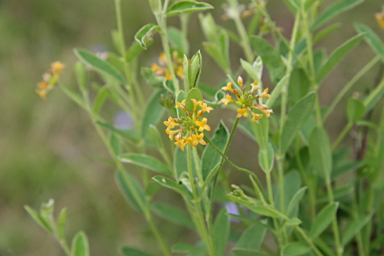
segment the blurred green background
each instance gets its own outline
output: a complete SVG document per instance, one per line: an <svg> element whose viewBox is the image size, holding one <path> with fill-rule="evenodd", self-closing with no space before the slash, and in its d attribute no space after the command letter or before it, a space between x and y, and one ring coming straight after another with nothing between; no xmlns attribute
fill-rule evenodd
<svg viewBox="0 0 384 256"><path fill-rule="evenodd" d="M72 70L75 59L72 48L114 51L110 35L111 30L115 28L114 0L0 0L0 256L11 256L64 255L56 241L33 221L22 207L27 204L37 209L50 198L55 198L57 211L63 207L68 207L68 237L72 237L80 228L89 235L92 256L117 255L117 248L123 245L132 245L145 248L157 255L153 240L144 219L129 208L114 183L114 168L96 159L96 157L109 157L85 113L59 90L53 90L43 102L34 91L35 85L51 62L59 60L67 64L61 80L70 87L75 88L75 81ZM349 38L356 34L353 28L353 22L358 21L368 25L383 38L384 34L375 22L373 14L381 10L382 0L369 0L334 20L342 23L342 28L319 43L316 47L326 47L328 53ZM327 106L343 85L374 55L365 43L361 43L325 81L321 90L321 106ZM123 0L124 23L127 42L131 42L135 33L141 26L154 21L147 1ZM293 17L281 0L271 0L267 6L277 24L288 36L292 25ZM252 168L256 165L254 145L241 151L235 150L245 142L245 137L238 132L231 150L232 158ZM203 50L204 66L202 81L216 86L225 76ZM171 243L183 241L183 237L194 240L194 234L187 230L177 228L170 224L158 219L158 224ZM203 39L196 15L192 15L190 24L191 54L201 48ZM334 114L326 125L329 131L339 132L346 121L344 115L345 104L341 103L338 112ZM143 56L141 64L149 66L160 52L160 40L155 36L155 43ZM354 91L362 91L373 84L377 66L354 87ZM207 0L217 8L212 11L218 23L233 29L233 23L220 20L222 13L221 4L225 1ZM230 51L234 70L238 65L238 59L244 56L237 46ZM173 197L172 193L162 190L162 197ZM178 19L172 18L169 23L178 26ZM324 1L325 7L333 1ZM239 174L234 174L234 178L241 178Z"/></svg>

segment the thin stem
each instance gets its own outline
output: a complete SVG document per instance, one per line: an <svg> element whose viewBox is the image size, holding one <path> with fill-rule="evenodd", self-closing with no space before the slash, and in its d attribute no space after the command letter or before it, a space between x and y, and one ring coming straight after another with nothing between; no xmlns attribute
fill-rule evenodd
<svg viewBox="0 0 384 256"><path fill-rule="evenodd" d="M301 235L304 239L309 245L312 249L316 255L321 256L323 255L317 248L314 244L312 240L313 239L310 239L304 231L298 226L295 227L295 228Z"/></svg>
<svg viewBox="0 0 384 256"><path fill-rule="evenodd" d="M202 239L203 239L208 249L210 255L212 256L216 255L216 251L215 250L213 241L210 237L207 231L207 229L204 221L204 217L201 208L201 203L197 193L195 181L193 174L192 162L191 149L192 151L191 145L188 145L187 152L187 160L188 170L190 185L192 189L193 199L194 197L193 201L196 211L197 215L198 223L200 227Z"/></svg>
<svg viewBox="0 0 384 256"><path fill-rule="evenodd" d="M375 65L382 58L379 56L377 56L374 58L361 69L359 71L343 88L336 97L330 105L323 117L324 122L329 116L340 101L351 88L357 81Z"/></svg>
<svg viewBox="0 0 384 256"><path fill-rule="evenodd" d="M332 222L332 226L334 237L336 248L336 253L338 256L342 256L343 252L343 249L340 240L340 235L338 226L337 217L335 217ZM334 198L333 191L330 178L328 174L326 177L326 184L329 201L331 204L334 203Z"/></svg>
<svg viewBox="0 0 384 256"><path fill-rule="evenodd" d="M352 122L348 122L348 123L344 128L343 130L338 137L332 146L332 151L335 151L338 146L342 141L348 133L353 126L353 123Z"/></svg>
<svg viewBox="0 0 384 256"><path fill-rule="evenodd" d="M254 55L252 50L247 32L241 19L240 16L238 8L238 1L236 0L229 0L230 5L232 10L233 18L234 21L241 40L240 43L245 53L246 58L248 62L253 62L254 59Z"/></svg>
<svg viewBox="0 0 384 256"><path fill-rule="evenodd" d="M70 251L68 244L67 246L67 242L63 239L62 239L55 235L55 237L64 251L67 256L72 256L71 249Z"/></svg>

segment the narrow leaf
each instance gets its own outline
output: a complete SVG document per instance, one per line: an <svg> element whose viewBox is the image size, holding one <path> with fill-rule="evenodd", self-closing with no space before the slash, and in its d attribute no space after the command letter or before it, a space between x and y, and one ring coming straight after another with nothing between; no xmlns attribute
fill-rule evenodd
<svg viewBox="0 0 384 256"><path fill-rule="evenodd" d="M229 235L230 229L230 225L229 220L226 209L224 207L219 213L216 218L213 229L214 239L216 251L217 255L224 255L227 242Z"/></svg>
<svg viewBox="0 0 384 256"><path fill-rule="evenodd" d="M49 223L44 220L36 211L27 205L24 206L24 207L29 214L34 220L34 221L49 232L53 233L53 227L51 227Z"/></svg>
<svg viewBox="0 0 384 256"><path fill-rule="evenodd" d="M318 16L314 23L311 27L311 30L315 30L329 20L343 12L348 10L361 3L365 1L363 0L342 0L335 3L334 3L330 6Z"/></svg>
<svg viewBox="0 0 384 256"><path fill-rule="evenodd" d="M283 248L283 254L281 255L287 256L291 256L302 255L308 253L311 249L308 244L301 242L294 242L287 245Z"/></svg>
<svg viewBox="0 0 384 256"><path fill-rule="evenodd" d="M157 182L161 185L165 187L169 188L182 195L186 197L191 200L192 198L191 193L186 187L186 186L181 183L179 183L179 184L168 178L161 176L156 176L152 178L152 179Z"/></svg>
<svg viewBox="0 0 384 256"><path fill-rule="evenodd" d="M178 1L171 5L167 10L167 16L171 16L178 15L182 13L189 13L193 12L209 10L209 9L213 9L213 6L207 3L202 2L190 1Z"/></svg>
<svg viewBox="0 0 384 256"><path fill-rule="evenodd" d="M125 80L119 71L110 64L107 62L101 59L92 53L88 51L81 49L75 49L74 51L77 57L86 64L90 66L96 70L113 78L118 82L121 84L125 84Z"/></svg>
<svg viewBox="0 0 384 256"><path fill-rule="evenodd" d="M140 184L135 178L127 173L123 173L123 171L117 171L115 176L116 182L121 192L125 198L132 208L138 211L142 212L142 210L140 204L137 200L136 196L138 196L140 201L143 202L145 201L145 196L142 189L139 184ZM129 184L128 180L129 179L131 184L133 184L134 188L131 187L127 184Z"/></svg>
<svg viewBox="0 0 384 256"><path fill-rule="evenodd" d="M144 115L142 119L141 128L141 138L143 138L147 137L148 131L150 125L155 125L155 127L160 120L162 116L164 111L164 107L160 105L158 101L161 99L161 95L165 93L164 89L158 91L153 93L151 97L148 102L144 111Z"/></svg>
<svg viewBox="0 0 384 256"><path fill-rule="evenodd" d="M332 203L323 208L319 213L315 219L311 228L309 236L313 239L317 237L326 229L336 216L337 209L339 204L337 203Z"/></svg>
<svg viewBox="0 0 384 256"><path fill-rule="evenodd" d="M172 252L179 253L189 253L200 254L204 254L204 256L207 252L203 249L199 248L199 247L184 243L179 243L181 244L176 244L172 246Z"/></svg>
<svg viewBox="0 0 384 256"><path fill-rule="evenodd" d="M270 95L270 98L266 101L266 105L269 107L272 107L274 103L280 95L281 92L283 88L287 87L290 80L290 75L288 74L281 79L273 90Z"/></svg>
<svg viewBox="0 0 384 256"><path fill-rule="evenodd" d="M290 214L296 206L297 206L304 196L307 189L307 187L302 187L304 188L299 189L292 198L288 205L286 214L289 216Z"/></svg>
<svg viewBox="0 0 384 256"><path fill-rule="evenodd" d="M313 107L315 103L316 94L312 92L304 97L292 107L288 114L287 120L284 125L282 133L280 139L280 146L279 150L281 154L285 153L297 134L301 129L304 125L312 112Z"/></svg>
<svg viewBox="0 0 384 256"><path fill-rule="evenodd" d="M152 205L152 209L154 213L155 213L159 216L169 221L178 225L183 226L190 228L194 228L194 224L192 221L185 213L171 205L167 204L159 203L153 203Z"/></svg>
<svg viewBox="0 0 384 256"><path fill-rule="evenodd" d="M356 219L349 225L342 238L342 245L345 246L346 246L351 239L356 236L359 231L371 220L372 216L373 215L369 215L365 216L360 216Z"/></svg>
<svg viewBox="0 0 384 256"><path fill-rule="evenodd" d="M142 154L126 153L128 154L119 155L118 158L121 162L134 164L140 166L165 175L172 175L172 172L167 166L157 159L147 155Z"/></svg>
<svg viewBox="0 0 384 256"><path fill-rule="evenodd" d="M311 162L313 167L318 175L323 178L330 177L332 169L332 152L328 135L325 130L321 127L315 127L312 132L310 137L309 144L309 149Z"/></svg>
<svg viewBox="0 0 384 256"><path fill-rule="evenodd" d="M347 53L351 50L364 38L364 34L358 34L352 38L347 41L336 49L330 56L327 61L323 64L319 71L318 71L316 79L319 84L337 64L344 58Z"/></svg>
<svg viewBox="0 0 384 256"><path fill-rule="evenodd" d="M365 39L370 46L382 59L383 62L384 60L384 45L382 41L376 33L370 28L362 24L358 23L355 26L358 32L361 33L365 33Z"/></svg>
<svg viewBox="0 0 384 256"><path fill-rule="evenodd" d="M280 80L285 74L285 66L281 58L280 52L274 47L271 45L264 39L258 36L251 36L251 42L253 47L257 53L261 57L269 72L271 79L274 84L277 84Z"/></svg>
<svg viewBox="0 0 384 256"><path fill-rule="evenodd" d="M123 247L120 252L121 252L122 256L151 256L151 255L143 251L136 248L130 247Z"/></svg>
<svg viewBox="0 0 384 256"><path fill-rule="evenodd" d="M354 98L350 98L348 101L347 109L347 113L348 121L352 123L354 123L364 116L365 112L365 108L364 104L361 100Z"/></svg>
<svg viewBox="0 0 384 256"><path fill-rule="evenodd" d="M272 170L274 161L274 150L270 142L268 146L266 149L264 149L260 148L259 153L259 162L260 166L265 173L270 173Z"/></svg>
<svg viewBox="0 0 384 256"><path fill-rule="evenodd" d="M246 230L245 231L240 238L235 248L235 250L241 250L258 251L264 239L265 233L266 233L266 229L256 225L252 225Z"/></svg>

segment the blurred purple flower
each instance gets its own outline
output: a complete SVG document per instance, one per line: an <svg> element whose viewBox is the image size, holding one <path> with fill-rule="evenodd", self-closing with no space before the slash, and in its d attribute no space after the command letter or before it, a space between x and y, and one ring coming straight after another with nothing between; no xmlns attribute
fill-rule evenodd
<svg viewBox="0 0 384 256"><path fill-rule="evenodd" d="M228 213L231 214L235 215L239 215L239 210L236 204L237 203L231 202L227 202L226 204L225 202L225 207ZM237 223L241 221L238 220L230 217L230 221L234 223Z"/></svg>
<svg viewBox="0 0 384 256"><path fill-rule="evenodd" d="M119 129L128 129L132 128L134 123L131 116L127 113L123 111L121 111L117 113L114 118L114 126Z"/></svg>

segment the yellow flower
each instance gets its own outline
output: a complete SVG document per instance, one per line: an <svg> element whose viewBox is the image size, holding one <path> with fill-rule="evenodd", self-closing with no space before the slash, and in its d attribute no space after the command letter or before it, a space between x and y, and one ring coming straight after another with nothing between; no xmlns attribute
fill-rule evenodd
<svg viewBox="0 0 384 256"><path fill-rule="evenodd" d="M151 63L151 70L158 76L163 76L166 80L170 80L173 78L172 77L169 71L168 62L165 54L161 53L158 59L159 66L155 63ZM172 62L174 69L175 74L182 79L184 75L183 68L183 59L178 57L178 54L175 50L172 55Z"/></svg>
<svg viewBox="0 0 384 256"><path fill-rule="evenodd" d="M213 108L207 106L207 104L200 100L198 101L195 99L191 99L192 104L193 102L194 107L192 112L187 111L185 107L186 103L186 100L176 103L176 107L180 108L186 115L179 118L175 118L169 117L168 120L163 122L167 127L165 131L169 136L170 140L176 140L175 145L180 147L183 152L186 145L191 145L196 147L199 144L206 145L206 143L203 138L204 138L204 130L210 131L211 129L207 123L209 119L205 118L200 119L205 112L210 112ZM178 129L172 130L177 126L179 126Z"/></svg>
<svg viewBox="0 0 384 256"><path fill-rule="evenodd" d="M61 74L62 70L65 66L64 64L59 61L57 61L52 63L51 64L52 72L55 74Z"/></svg>
<svg viewBox="0 0 384 256"><path fill-rule="evenodd" d="M375 18L377 22L381 29L384 29L384 6L383 4L383 10L379 13L377 13L375 14Z"/></svg>
<svg viewBox="0 0 384 256"><path fill-rule="evenodd" d="M261 114L257 114L253 112L251 112L252 116L253 116L251 120L251 122L254 122L259 123L259 121L258 120L264 116Z"/></svg>
<svg viewBox="0 0 384 256"><path fill-rule="evenodd" d="M209 125L207 125L207 118L203 118L202 121L195 121L195 123L198 127L199 125L199 132L203 132L205 130L210 131L211 129Z"/></svg>
<svg viewBox="0 0 384 256"><path fill-rule="evenodd" d="M225 91L229 91L233 93L232 82L228 82L226 86L222 87L221 89Z"/></svg>
<svg viewBox="0 0 384 256"><path fill-rule="evenodd" d="M230 95L226 94L226 97L222 99L221 98L221 102L222 102L226 105L231 102L234 103L235 102Z"/></svg>
<svg viewBox="0 0 384 256"><path fill-rule="evenodd" d="M257 90L261 89L256 80L250 84L251 88L250 90L247 90L247 87L243 84L243 80L241 76L237 77L237 82L241 90L235 89L231 87L233 83L229 82L226 87L222 87L223 90L232 92L236 98L234 101L228 93L225 98L221 99L221 103L222 102L226 105L231 102L236 104L241 108L237 109L237 113L238 111L237 118L243 117L241 116L248 117L247 109L252 113L252 117L251 122L256 122L264 115L258 114L254 114L252 109L256 109L262 112L266 117L270 117L270 114L274 112L265 105L261 104L255 104L254 102L261 98L265 98L267 99L271 97L268 93L268 88L264 89L264 91L259 95L255 95Z"/></svg>
<svg viewBox="0 0 384 256"><path fill-rule="evenodd" d="M41 99L45 100L48 92L53 89L56 84L57 84L59 80L59 76L62 72L62 70L65 66L64 64L59 61L58 61L51 63L51 69L47 70L42 76L43 80L37 83L35 91L39 95Z"/></svg>
<svg viewBox="0 0 384 256"><path fill-rule="evenodd" d="M240 108L242 109L237 109L238 115L237 113L237 118L240 118L241 116L248 117L247 109L245 108Z"/></svg>

